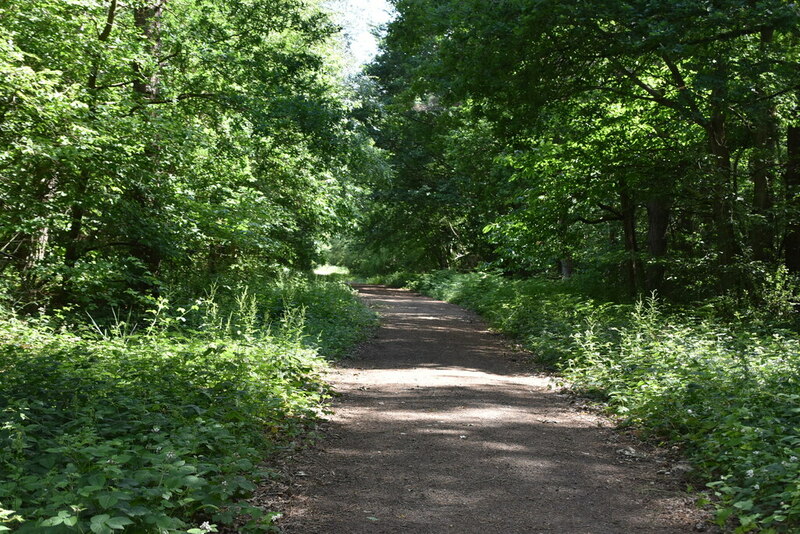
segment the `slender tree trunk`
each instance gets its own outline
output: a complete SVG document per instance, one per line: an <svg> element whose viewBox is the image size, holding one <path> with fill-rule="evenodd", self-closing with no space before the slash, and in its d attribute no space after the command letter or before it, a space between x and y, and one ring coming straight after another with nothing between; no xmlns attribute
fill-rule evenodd
<svg viewBox="0 0 800 534"><path fill-rule="evenodd" d="M738 252L731 207L731 156L726 137L725 117L722 111L718 109L714 112L707 129L710 154L713 160L712 173L713 182L712 213L715 229L715 235L717 250L719 254L719 262L723 265L730 265Z"/></svg>
<svg viewBox="0 0 800 534"><path fill-rule="evenodd" d="M751 178L754 190L753 203L753 214L755 218L751 231L751 244L755 260L766 261L770 260L774 249L774 221L772 217L773 200L771 190L773 181L772 172L775 162L775 136L770 132L772 124L770 120L765 120L757 129L754 135L756 145L751 170Z"/></svg>
<svg viewBox="0 0 800 534"><path fill-rule="evenodd" d="M22 290L31 300L35 300L34 294L38 291L41 280L37 274L36 268L45 260L50 245L51 233L49 217L44 216L44 223L29 234L23 237L20 249L22 269ZM34 172L36 182L39 188L37 201L44 209L45 213L57 192L58 182L56 173L50 164L38 165Z"/></svg>
<svg viewBox="0 0 800 534"><path fill-rule="evenodd" d="M73 203L70 209L70 224L67 234L67 239L65 245L65 249L64 262L67 267L74 268L82 253L81 248L81 243L83 236L83 224L85 213L85 197L87 193L90 180L90 176L88 171L84 169L81 173L76 192L76 199ZM70 274L66 274L68 280Z"/></svg>
<svg viewBox="0 0 800 534"><path fill-rule="evenodd" d="M647 203L648 225L647 243L649 255L656 261L647 268L647 286L649 290L662 290L665 271L665 266L663 261L668 251L668 236L667 231L670 223L671 211L670 203L663 198L653 198Z"/></svg>
<svg viewBox="0 0 800 534"><path fill-rule="evenodd" d="M150 5L134 9L134 24L148 44L150 56L155 59L159 58L162 46L160 37L162 17L167 1L159 0ZM154 100L158 97L160 88L158 68L149 69L138 63L134 63L133 68L136 75L133 86L134 92L147 99Z"/></svg>
<svg viewBox="0 0 800 534"><path fill-rule="evenodd" d="M731 202L732 160L727 138L726 111L725 107L728 95L728 77L727 58L719 57L712 73L716 80L716 86L712 91L710 97L711 112L706 127L710 155L712 162L710 172L712 180L712 217L719 263L724 266L731 265L738 251L732 214ZM730 281L724 275L720 281L721 289L726 289Z"/></svg>
<svg viewBox="0 0 800 534"><path fill-rule="evenodd" d="M27 272L31 271L38 267L46 257L50 241L50 229L47 222L33 232L28 238L28 242L23 266L23 270ZM57 189L57 182L56 175L53 168L49 165L45 165L38 168L36 174L41 188L39 194L39 203L46 209L55 196Z"/></svg>
<svg viewBox="0 0 800 534"><path fill-rule="evenodd" d="M146 42L148 55L152 58L153 65L149 66L138 63L133 64L134 76L133 91L135 95L146 101L154 101L158 99L160 94L160 81L158 65L162 49L161 32L162 20L167 0L157 0L146 6L134 8L134 24ZM134 255L147 266L148 270L153 274L158 273L163 258L159 249L146 243L141 243L141 247L135 248ZM155 137L147 143L144 152L144 159L145 163L143 171L152 176L158 176L160 172L160 151L159 140ZM138 191L133 191L134 201L141 205L144 211L154 211L153 201L147 193L145 187Z"/></svg>
<svg viewBox="0 0 800 534"><path fill-rule="evenodd" d="M559 232L558 236L562 244L563 250L563 255L558 261L558 265L561 276L564 280L571 278L574 272L574 263L573 258L568 246L568 239L571 222L567 207L562 205L560 211L558 222Z"/></svg>
<svg viewBox="0 0 800 534"><path fill-rule="evenodd" d="M789 126L787 132L787 164L785 176L788 218L787 225L787 233L785 241L785 262L788 269L794 273L800 273L800 126Z"/></svg>
<svg viewBox="0 0 800 534"><path fill-rule="evenodd" d="M773 259L775 239L773 209L773 198L771 190L774 182L773 170L776 166L778 140L778 124L774 103L769 101L755 112L755 128L753 132L754 148L750 172L754 190L752 202L754 221L750 233L751 245L755 259L761 261L768 261ZM761 34L761 46L762 52L772 41L774 32L770 29L764 29Z"/></svg>
<svg viewBox="0 0 800 534"><path fill-rule="evenodd" d="M574 261L571 254L567 254L559 260L559 265L562 279L565 280L572 278L574 271Z"/></svg>
<svg viewBox="0 0 800 534"><path fill-rule="evenodd" d="M625 251L627 256L624 262L624 265L628 281L630 293L634 295L641 293L644 279L644 271L642 263L638 256L639 250L636 232L636 206L633 202L628 192L626 184L620 184L620 203L621 209Z"/></svg>

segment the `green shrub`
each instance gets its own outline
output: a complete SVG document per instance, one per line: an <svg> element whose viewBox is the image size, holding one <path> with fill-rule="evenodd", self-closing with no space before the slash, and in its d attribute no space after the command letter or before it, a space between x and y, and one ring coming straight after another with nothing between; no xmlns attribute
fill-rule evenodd
<svg viewBox="0 0 800 534"><path fill-rule="evenodd" d="M412 286L418 280L419 276L417 274L404 271L398 271L393 273L382 275L376 275L368 278L367 281L372 284L382 284L390 287L399 288Z"/></svg>
<svg viewBox="0 0 800 534"><path fill-rule="evenodd" d="M358 303L347 286L294 281L274 290L283 300L280 318L264 313L261 297L249 291L232 296L200 299L192 307L172 310L164 299L155 300L148 321L137 325L119 321L111 329L96 325L97 335L79 335L41 320L23 320L3 311L0 324L0 529L21 532L182 532L197 533L216 530L216 524L236 525L240 532L270 530L273 515L245 502L260 480L271 474L261 463L268 454L301 439L323 409L329 392L319 373L326 365L317 348L339 356L375 318Z"/></svg>

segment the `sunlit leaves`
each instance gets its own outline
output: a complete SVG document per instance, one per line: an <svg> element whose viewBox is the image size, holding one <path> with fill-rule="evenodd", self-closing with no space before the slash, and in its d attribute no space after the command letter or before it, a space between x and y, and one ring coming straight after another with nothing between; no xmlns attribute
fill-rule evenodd
<svg viewBox="0 0 800 534"><path fill-rule="evenodd" d="M128 1L21 1L0 9L0 205L0 245L7 254L0 259L0 268L19 273L25 299L36 286L37 300L60 292L60 299L93 293L80 288L81 280L94 279L93 288L137 281L137 288L146 289L157 277L171 277L187 268L219 272L246 258L261 258L265 265L309 266L316 253L316 242L338 225L336 210L345 205L337 185L347 181L347 159L365 139L354 136L345 118L345 89L330 57L336 30L315 2L250 0L246 2L195 0L172 0L147 23L136 19L155 4L149 0Z"/></svg>

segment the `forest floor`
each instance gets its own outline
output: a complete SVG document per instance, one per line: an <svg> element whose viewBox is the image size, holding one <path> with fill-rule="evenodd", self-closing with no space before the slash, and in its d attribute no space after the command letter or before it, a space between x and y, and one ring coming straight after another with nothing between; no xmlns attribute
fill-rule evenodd
<svg viewBox="0 0 800 534"><path fill-rule="evenodd" d="M282 509L281 529L290 534L387 533L681 533L716 530L707 524L708 514L694 506L694 497L684 492L688 467L670 451L651 447L615 430L610 420L581 406L581 401L557 391L552 377L531 371L529 357L489 330L476 314L407 291L360 285L361 297L382 315L382 326L373 339L361 346L354 358L336 367L329 377L338 393L323 437L317 446L297 454L286 463L286 479L261 489L260 501Z"/></svg>

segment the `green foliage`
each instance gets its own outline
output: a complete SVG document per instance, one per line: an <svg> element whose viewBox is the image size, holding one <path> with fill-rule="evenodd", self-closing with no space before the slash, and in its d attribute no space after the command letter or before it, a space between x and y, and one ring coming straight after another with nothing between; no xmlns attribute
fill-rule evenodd
<svg viewBox="0 0 800 534"><path fill-rule="evenodd" d="M703 475L719 479L709 485L721 500L718 516L723 524L728 517L735 517L741 523L736 532L767 528L790 532L800 524L796 482L800 469L797 463L800 445L795 433L800 421L797 408L798 370L800 363L800 339L795 334L772 329L752 330L745 324L723 325L715 321L662 313L656 299L636 304L623 328L612 328L604 317L589 320L584 330L575 335L578 351L565 369L565 377L577 387L602 391L608 397L612 410L624 417L624 421L647 429L655 435L683 443Z"/></svg>
<svg viewBox="0 0 800 534"><path fill-rule="evenodd" d="M354 291L343 282L316 279L309 276L283 276L276 281L256 283L252 279L250 284L232 292L228 299L210 299L220 302L214 312L217 327L200 324L200 330L215 332L211 335L251 335L263 326L269 331L283 332L296 327L304 345L328 359L337 359L345 356L350 348L365 338L377 323L376 314L357 301ZM197 320L187 316L189 326ZM298 321L286 321L287 314Z"/></svg>
<svg viewBox="0 0 800 534"><path fill-rule="evenodd" d="M800 271L800 228L797 191L800 185L800 141L794 141L799 106L797 68L800 11L796 5L774 0L584 2L573 0L440 0L395 0L397 16L388 26L380 55L367 72L375 77L367 124L379 147L385 151L393 171L368 184L372 190L342 260L364 276L407 270L494 268L513 275L591 273L599 284L633 297L655 290L672 300L706 299L730 290L736 300L759 301L764 272L773 273L784 264L794 276Z"/></svg>
<svg viewBox="0 0 800 534"><path fill-rule="evenodd" d="M88 309L131 303L133 294L154 294L176 279L209 278L252 267L275 274L284 267L309 269L318 254L318 243L343 223L350 207L350 180L371 168L376 158L357 122L348 120L348 110L356 104L333 58L338 31L316 1L294 0L266 1L155 0L132 2L90 0L78 2L26 0L0 6L0 253L0 268L15 297L30 308L75 304Z"/></svg>
<svg viewBox="0 0 800 534"><path fill-rule="evenodd" d="M540 280L512 280L488 273L459 274L442 272L421 276L410 286L480 311L498 329L519 337L538 359L556 366L572 389L603 399L625 425L634 425L658 438L681 444L703 478L713 480L707 486L716 494L719 524L734 524L735 532L794 532L800 524L800 492L796 483L800 474L800 441L799 437L800 339L796 333L748 321L720 322L713 307L695 306L689 311L665 307L654 296L629 306L599 301L584 296L578 284ZM779 289L784 283L775 279Z"/></svg>
<svg viewBox="0 0 800 534"><path fill-rule="evenodd" d="M49 320L20 319L5 310L0 325L0 376L0 526L23 532L78 530L105 533L120 530L197 533L217 530L214 525L236 525L240 532L270 530L273 515L246 502L259 481L270 476L270 469L262 463L265 456L301 440L322 411L329 392L320 375L326 363L316 349L339 356L374 323L374 316L355 300L352 290L342 285L295 279L285 281L265 295L246 290L230 296L211 295L186 308L174 308L164 299L159 299L139 325L121 319L108 328L97 325L96 335L71 333L66 327L54 328ZM259 316L259 307L279 305L268 316Z"/></svg>

